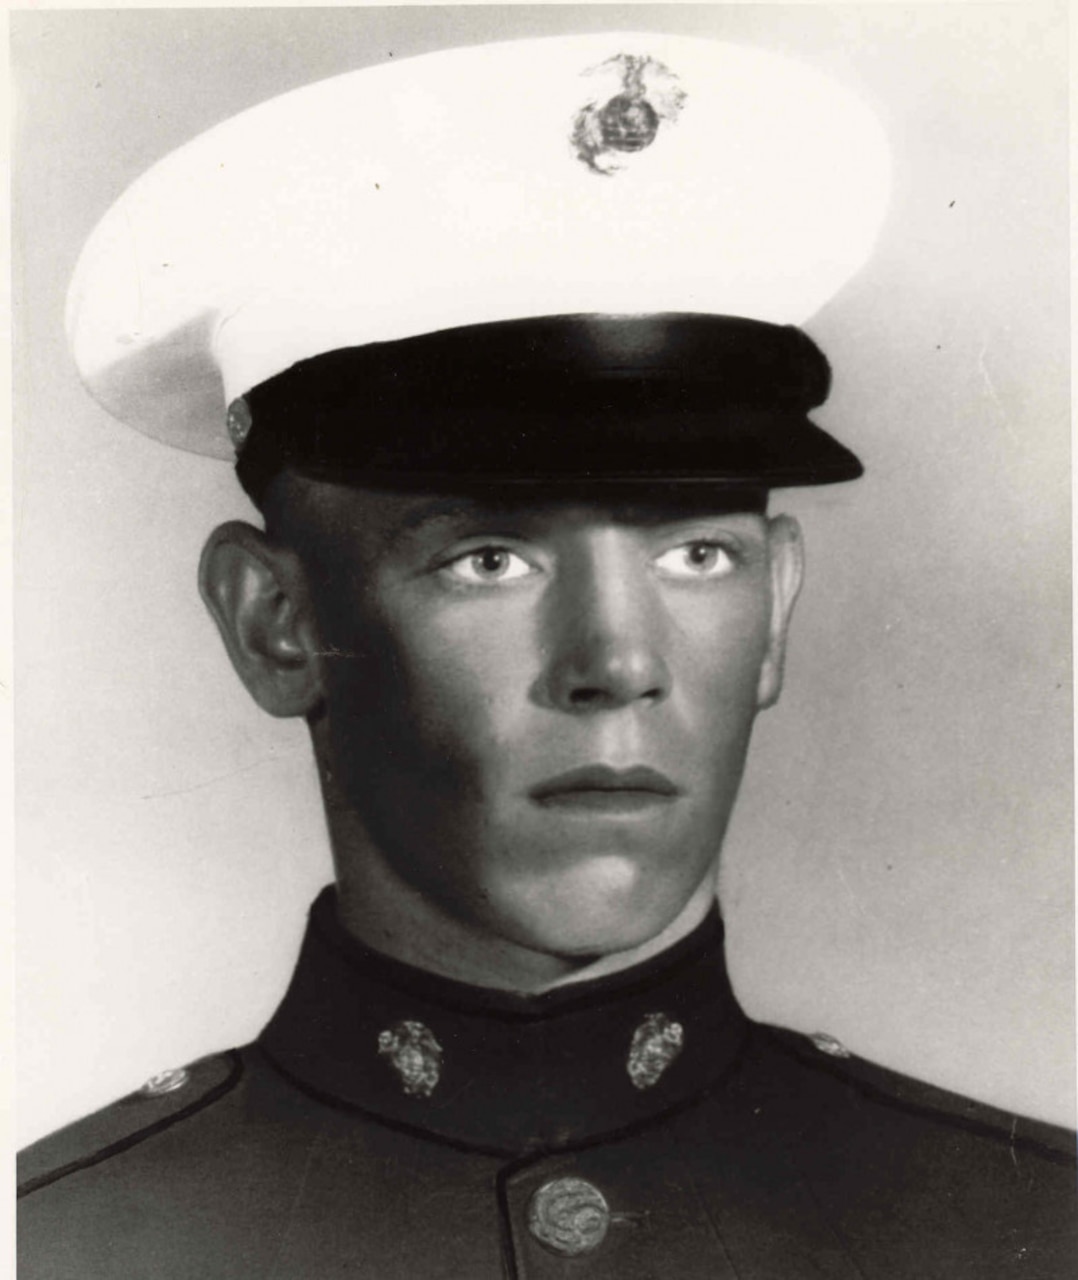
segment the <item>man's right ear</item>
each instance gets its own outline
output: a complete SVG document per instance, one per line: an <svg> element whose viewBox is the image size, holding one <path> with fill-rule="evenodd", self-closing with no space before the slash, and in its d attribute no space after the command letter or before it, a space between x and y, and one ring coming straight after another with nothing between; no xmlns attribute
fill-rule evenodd
<svg viewBox="0 0 1078 1280"><path fill-rule="evenodd" d="M256 702L274 717L308 716L320 706L322 692L319 645L301 562L295 552L272 543L263 532L246 523L233 521L216 528L204 547L199 566L199 591L219 630L235 670Z"/></svg>

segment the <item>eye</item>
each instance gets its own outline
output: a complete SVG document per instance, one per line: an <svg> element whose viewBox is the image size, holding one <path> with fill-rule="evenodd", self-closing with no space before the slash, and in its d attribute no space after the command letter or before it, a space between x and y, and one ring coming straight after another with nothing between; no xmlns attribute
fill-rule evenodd
<svg viewBox="0 0 1078 1280"><path fill-rule="evenodd" d="M680 545L665 552L656 559L656 566L664 576L681 579L712 579L724 577L735 569L737 561L733 551L721 543L705 540L695 540Z"/></svg>
<svg viewBox="0 0 1078 1280"><path fill-rule="evenodd" d="M532 566L520 556L504 547L490 546L477 549L455 559L444 566L444 571L458 581L471 585L492 585L521 579L535 572Z"/></svg>

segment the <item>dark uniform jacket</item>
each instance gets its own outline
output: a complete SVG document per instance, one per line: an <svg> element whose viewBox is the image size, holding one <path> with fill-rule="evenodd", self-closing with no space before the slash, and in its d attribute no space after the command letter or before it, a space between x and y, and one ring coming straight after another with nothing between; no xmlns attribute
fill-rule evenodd
<svg viewBox="0 0 1078 1280"><path fill-rule="evenodd" d="M956 1097L858 1060L827 1036L808 1037L749 1022L735 1001L724 969L722 927L717 915L671 950L630 971L529 998L457 984L372 954L343 932L330 890L316 902L293 983L258 1043L155 1078L143 1090L28 1149L21 1166L20 1280L324 1280L359 1276L377 1280L806 1280L823 1276L841 1280L1064 1280L1077 1275L1074 1145L1063 1132Z"/></svg>

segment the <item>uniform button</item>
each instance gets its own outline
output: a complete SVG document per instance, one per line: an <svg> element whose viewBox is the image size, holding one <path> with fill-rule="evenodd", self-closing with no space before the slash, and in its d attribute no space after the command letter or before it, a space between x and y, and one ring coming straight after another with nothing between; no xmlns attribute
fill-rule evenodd
<svg viewBox="0 0 1078 1280"><path fill-rule="evenodd" d="M847 1058L851 1056L850 1051L836 1038L826 1033L818 1032L810 1036L811 1041L817 1049L826 1054L840 1058Z"/></svg>
<svg viewBox="0 0 1078 1280"><path fill-rule="evenodd" d="M580 1178L566 1177L547 1182L534 1193L529 1204L528 1227L535 1239L551 1252L568 1257L581 1255L597 1249L606 1236L611 1216L609 1208L601 1192L589 1182Z"/></svg>
<svg viewBox="0 0 1078 1280"><path fill-rule="evenodd" d="M176 1091L184 1087L190 1079L190 1072L185 1068L176 1068L163 1071L153 1076L142 1085L138 1093L145 1097L156 1097Z"/></svg>

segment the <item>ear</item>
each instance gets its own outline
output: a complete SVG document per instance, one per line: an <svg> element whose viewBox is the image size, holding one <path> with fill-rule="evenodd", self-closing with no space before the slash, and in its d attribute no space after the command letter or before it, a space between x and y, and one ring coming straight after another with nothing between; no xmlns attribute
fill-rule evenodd
<svg viewBox="0 0 1078 1280"><path fill-rule="evenodd" d="M787 635L794 604L800 591L804 569L804 558L800 527L796 519L787 515L779 515L768 520L771 598L771 609L767 647L760 672L757 693L757 708L762 709L772 706L778 699L782 686Z"/></svg>
<svg viewBox="0 0 1078 1280"><path fill-rule="evenodd" d="M272 543L265 534L248 524L236 521L222 525L211 534L202 553L199 570L199 591L219 630L233 666L256 702L269 713L280 717L310 715L321 704L322 690L317 635L301 562L295 552Z"/></svg>

